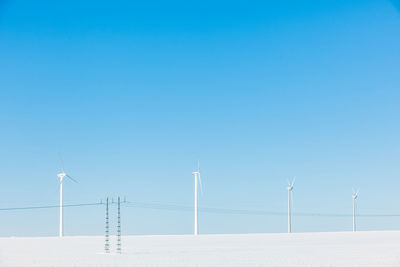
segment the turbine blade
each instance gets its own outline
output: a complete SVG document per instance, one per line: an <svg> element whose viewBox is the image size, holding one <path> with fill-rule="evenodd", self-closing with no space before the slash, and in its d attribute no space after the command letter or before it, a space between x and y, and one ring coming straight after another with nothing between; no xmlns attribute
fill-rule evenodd
<svg viewBox="0 0 400 267"><path fill-rule="evenodd" d="M352 190L353 194L355 194L355 190L353 186Z"/></svg>
<svg viewBox="0 0 400 267"><path fill-rule="evenodd" d="M200 161L198 159L198 172L200 172Z"/></svg>
<svg viewBox="0 0 400 267"><path fill-rule="evenodd" d="M354 200L355 212L355 216L356 216L358 212L357 199Z"/></svg>
<svg viewBox="0 0 400 267"><path fill-rule="evenodd" d="M61 155L59 152L59 157L61 165L62 172L65 173L64 168L63 160Z"/></svg>
<svg viewBox="0 0 400 267"><path fill-rule="evenodd" d="M67 177L73 181L73 182L78 183L75 179L68 175L65 176Z"/></svg>
<svg viewBox="0 0 400 267"><path fill-rule="evenodd" d="M293 187L296 179L296 176L295 176L291 184L291 187Z"/></svg>
<svg viewBox="0 0 400 267"><path fill-rule="evenodd" d="M357 189L356 194L358 197L359 190L360 189Z"/></svg>
<svg viewBox="0 0 400 267"><path fill-rule="evenodd" d="M291 191L291 213L293 209L294 200L293 202L293 191Z"/></svg>
<svg viewBox="0 0 400 267"><path fill-rule="evenodd" d="M203 187L200 172L198 176L199 178L199 182L201 195L203 195Z"/></svg>

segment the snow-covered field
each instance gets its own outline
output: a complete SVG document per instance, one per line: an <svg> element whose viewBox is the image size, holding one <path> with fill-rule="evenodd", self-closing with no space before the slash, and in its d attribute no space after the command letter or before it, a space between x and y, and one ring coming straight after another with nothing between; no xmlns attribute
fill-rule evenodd
<svg viewBox="0 0 400 267"><path fill-rule="evenodd" d="M104 243L104 237L66 237L62 238L54 237L26 238L0 238L0 266L176 266L327 266L364 266L400 266L400 231L383 231L381 232L371 232L309 233L277 234L208 235L192 236L185 235L165 236L123 236L122 245L122 255L103 253ZM115 239L111 239L111 252L115 251Z"/></svg>

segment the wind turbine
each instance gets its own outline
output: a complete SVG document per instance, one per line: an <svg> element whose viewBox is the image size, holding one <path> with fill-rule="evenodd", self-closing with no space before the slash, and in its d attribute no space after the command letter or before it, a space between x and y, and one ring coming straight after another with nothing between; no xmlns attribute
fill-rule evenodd
<svg viewBox="0 0 400 267"><path fill-rule="evenodd" d="M202 183L200 173L200 164L198 161L198 171L192 172L192 173L194 176L194 235L197 236L198 234L198 188L198 184L200 184L200 190L202 194Z"/></svg>
<svg viewBox="0 0 400 267"><path fill-rule="evenodd" d="M59 216L60 216L59 221L59 237L63 237L64 232L63 229L63 181L65 177L67 177L76 183L78 182L66 173L65 174L63 162L61 156L60 158L61 164L61 168L62 172L56 175L59 177L60 181L60 202L59 209L60 207Z"/></svg>
<svg viewBox="0 0 400 267"><path fill-rule="evenodd" d="M352 189L353 191L352 197L353 201L353 232L356 232L356 213L355 215L356 211L356 202L358 197L359 189L356 191L355 192L354 188Z"/></svg>
<svg viewBox="0 0 400 267"><path fill-rule="evenodd" d="M295 176L291 183L288 180L288 188L287 186L288 194L288 233L291 233L291 211L293 199L293 188L295 181L296 177Z"/></svg>

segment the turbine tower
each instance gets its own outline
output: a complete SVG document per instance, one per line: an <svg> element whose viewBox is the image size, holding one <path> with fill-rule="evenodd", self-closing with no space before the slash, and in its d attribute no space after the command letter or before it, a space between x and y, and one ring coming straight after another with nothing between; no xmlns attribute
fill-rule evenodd
<svg viewBox="0 0 400 267"><path fill-rule="evenodd" d="M293 200L293 188L295 181L296 177L295 176L291 183L288 180L288 188L287 186L288 194L288 233L291 233L291 211Z"/></svg>
<svg viewBox="0 0 400 267"><path fill-rule="evenodd" d="M60 207L59 216L60 216L59 221L59 237L63 237L64 233L63 228L63 181L65 177L67 177L76 183L78 182L66 173L65 174L63 162L60 156L61 165L61 168L62 172L56 175L59 177L60 181L60 200L59 209Z"/></svg>
<svg viewBox="0 0 400 267"><path fill-rule="evenodd" d="M352 200L353 198L353 232L356 232L356 213L355 215L356 211L356 202L358 197L359 189L356 191L353 189Z"/></svg>
<svg viewBox="0 0 400 267"><path fill-rule="evenodd" d="M200 164L198 161L198 171L192 172L192 173L194 176L194 235L197 236L198 234L198 184L200 184L200 189L202 194L202 184L200 174Z"/></svg>

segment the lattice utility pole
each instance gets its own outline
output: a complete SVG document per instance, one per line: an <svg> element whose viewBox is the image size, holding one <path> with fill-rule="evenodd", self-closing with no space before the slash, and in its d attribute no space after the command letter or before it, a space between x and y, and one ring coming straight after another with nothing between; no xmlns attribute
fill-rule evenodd
<svg viewBox="0 0 400 267"><path fill-rule="evenodd" d="M126 199L125 196L122 202L121 201L121 196L107 196L106 199L106 216L105 237L105 243L104 250L105 248L105 253L110 253L110 236L109 215L109 205L117 204L117 236L116 253L121 254L122 250L121 235L121 208L120 210L121 203L126 203ZM116 197L117 199L117 203L113 202Z"/></svg>
<svg viewBox="0 0 400 267"><path fill-rule="evenodd" d="M110 252L109 239L109 199L107 196L106 201L106 210L105 227L105 245L104 250L105 248L105 253L109 253Z"/></svg>
<svg viewBox="0 0 400 267"><path fill-rule="evenodd" d="M121 225L120 208L120 198L118 195L118 216L117 233L117 253L121 254Z"/></svg>

